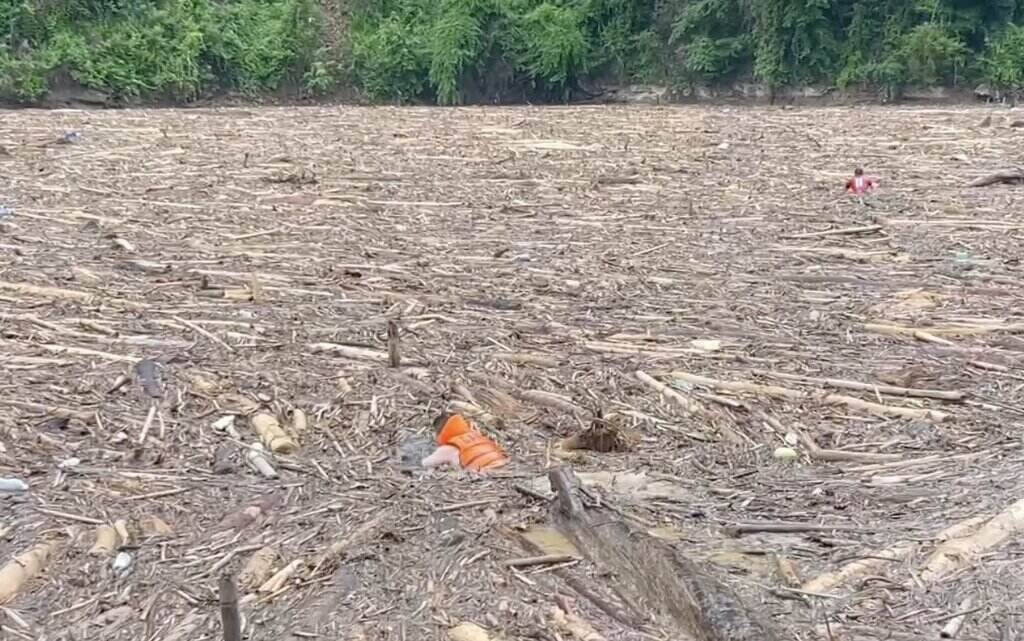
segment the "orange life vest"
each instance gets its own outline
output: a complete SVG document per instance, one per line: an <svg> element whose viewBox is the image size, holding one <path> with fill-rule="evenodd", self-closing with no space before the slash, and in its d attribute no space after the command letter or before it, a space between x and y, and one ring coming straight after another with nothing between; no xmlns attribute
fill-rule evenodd
<svg viewBox="0 0 1024 641"><path fill-rule="evenodd" d="M472 428L463 416L455 415L450 416L438 434L437 441L439 445L447 445L457 448L459 452L460 464L464 468L479 472L500 467L507 463L508 459L496 443Z"/></svg>

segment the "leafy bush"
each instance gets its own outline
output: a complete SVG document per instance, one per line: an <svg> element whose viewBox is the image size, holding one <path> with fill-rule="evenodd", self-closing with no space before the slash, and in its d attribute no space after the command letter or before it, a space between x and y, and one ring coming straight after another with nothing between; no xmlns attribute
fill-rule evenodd
<svg viewBox="0 0 1024 641"><path fill-rule="evenodd" d="M22 100L35 100L45 95L52 73L62 69L82 85L106 91L116 98L163 97L187 101L218 87L231 87L253 93L275 90L288 80L307 81L321 91L337 77L320 51L319 17L313 0L237 0L229 3L210 0L156 0L148 1L110 0L77 0L47 3L45 10L34 0L0 0L0 27L7 25L7 52L0 57L0 93Z"/></svg>
<svg viewBox="0 0 1024 641"><path fill-rule="evenodd" d="M994 39L989 45L981 63L983 79L1001 89L1019 90L1024 88L1024 26L1018 25L1009 25L1004 32Z"/></svg>
<svg viewBox="0 0 1024 641"><path fill-rule="evenodd" d="M569 6L562 6L549 2L543 2L520 17L516 29L513 33L510 47L517 66L534 79L564 90L571 81L588 69L588 42L583 29L583 13Z"/></svg>
<svg viewBox="0 0 1024 641"><path fill-rule="evenodd" d="M408 100L420 96L425 89L430 67L427 48L424 41L422 26L417 28L412 21L394 15L380 22L355 28L352 39L352 63L354 76L359 85L374 99Z"/></svg>
<svg viewBox="0 0 1024 641"><path fill-rule="evenodd" d="M932 85L946 82L954 78L958 70L963 68L966 62L968 49L960 39L943 25L931 22L916 25L902 39L899 56L906 69L906 80L912 83L922 85Z"/></svg>
<svg viewBox="0 0 1024 641"><path fill-rule="evenodd" d="M30 101L44 97L52 80L62 74L121 98L171 98L185 101L227 87L256 95L286 89L326 95L346 81L376 100L433 100L444 105L515 89L534 99L565 98L592 79L625 81L669 79L679 83L727 81L753 77L773 86L828 81L841 85L881 86L894 95L904 84L947 84L963 77L987 81L1000 88L1024 88L1024 0L575 0L0 0L0 98Z"/></svg>
<svg viewBox="0 0 1024 641"><path fill-rule="evenodd" d="M482 46L482 32L480 18L475 14L487 8L482 3L464 0L447 0L442 6L440 13L429 28L427 35L427 55L430 61L428 74L429 80L436 93L438 102L442 104L454 104L460 102L460 82L467 67L475 63L479 58Z"/></svg>
<svg viewBox="0 0 1024 641"><path fill-rule="evenodd" d="M679 76L689 80L697 79L708 80L728 77L736 74L750 61L751 41L737 17L742 14L737 0L699 0L686 5L674 20L669 37L669 44L675 48L680 63Z"/></svg>
<svg viewBox="0 0 1024 641"><path fill-rule="evenodd" d="M201 28L201 18L191 0L178 0L163 7L150 9L123 20L98 22L87 38L72 31L60 32L51 46L58 64L67 68L71 75L83 85L108 91L118 98L133 98L145 95L165 95L172 98L191 99L198 95L205 77L202 57L204 50L204 35Z"/></svg>

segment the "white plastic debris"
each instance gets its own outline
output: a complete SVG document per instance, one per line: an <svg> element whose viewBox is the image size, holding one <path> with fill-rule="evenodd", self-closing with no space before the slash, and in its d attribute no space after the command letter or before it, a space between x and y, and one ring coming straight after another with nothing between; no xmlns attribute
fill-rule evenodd
<svg viewBox="0 0 1024 641"><path fill-rule="evenodd" d="M131 567L133 562L133 558L129 553L122 551L117 554L112 563L112 568L121 575L126 574Z"/></svg>
<svg viewBox="0 0 1024 641"><path fill-rule="evenodd" d="M798 458L798 454L795 449L787 447L780 447L775 449L773 455L775 459L782 461L792 461Z"/></svg>
<svg viewBox="0 0 1024 641"><path fill-rule="evenodd" d="M76 467L81 464L81 460L76 457L72 457L64 460L58 463L58 468L62 470L70 469Z"/></svg>
<svg viewBox="0 0 1024 641"><path fill-rule="evenodd" d="M229 426L233 426L235 422L235 415L225 415L212 423L211 427L216 430L226 430Z"/></svg>
<svg viewBox="0 0 1024 641"><path fill-rule="evenodd" d="M19 493L29 491L29 485L20 479L14 478L0 478L0 492Z"/></svg>

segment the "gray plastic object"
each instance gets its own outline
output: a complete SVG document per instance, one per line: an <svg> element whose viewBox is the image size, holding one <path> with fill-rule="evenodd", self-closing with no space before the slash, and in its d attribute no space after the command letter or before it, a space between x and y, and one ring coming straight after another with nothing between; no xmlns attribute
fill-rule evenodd
<svg viewBox="0 0 1024 641"><path fill-rule="evenodd" d="M437 448L436 444L432 438L425 436L413 436L401 442L398 449L400 469L404 471L411 471L422 468L422 459L431 454Z"/></svg>
<svg viewBox="0 0 1024 641"><path fill-rule="evenodd" d="M0 478L0 492L17 493L25 492L29 490L29 485L20 479L14 478Z"/></svg>

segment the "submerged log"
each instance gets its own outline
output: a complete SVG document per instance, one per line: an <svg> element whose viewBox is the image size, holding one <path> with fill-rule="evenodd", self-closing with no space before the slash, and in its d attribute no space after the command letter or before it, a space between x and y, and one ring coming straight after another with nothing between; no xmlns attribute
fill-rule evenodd
<svg viewBox="0 0 1024 641"><path fill-rule="evenodd" d="M696 562L681 554L669 544L633 528L611 513L599 509L587 510L579 498L575 476L567 467L559 467L548 472L552 487L558 494L555 523L585 557L607 569L615 582L614 592L622 596L638 619L653 619L666 628L678 630L699 641L775 641L783 638L768 622L747 606L735 592ZM645 611L635 611L641 602Z"/></svg>
<svg viewBox="0 0 1024 641"><path fill-rule="evenodd" d="M969 187L981 187L996 184L1019 184L1024 183L1024 171L1017 169L1006 169L973 180L966 185Z"/></svg>

